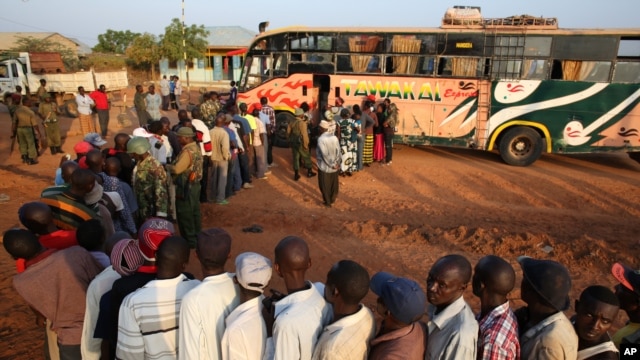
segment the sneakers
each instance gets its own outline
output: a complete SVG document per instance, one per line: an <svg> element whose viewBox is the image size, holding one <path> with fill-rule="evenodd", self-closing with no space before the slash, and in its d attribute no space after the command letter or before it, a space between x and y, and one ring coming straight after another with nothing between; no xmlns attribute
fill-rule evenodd
<svg viewBox="0 0 640 360"><path fill-rule="evenodd" d="M219 201L215 203L218 205L226 205L230 203L225 199L226 200Z"/></svg>
<svg viewBox="0 0 640 360"><path fill-rule="evenodd" d="M259 177L256 179L262 180L266 180L269 178L266 176L262 176L264 177Z"/></svg>
<svg viewBox="0 0 640 360"><path fill-rule="evenodd" d="M275 163L270 163L272 164L268 164L268 168L275 167L279 166Z"/></svg>
<svg viewBox="0 0 640 360"><path fill-rule="evenodd" d="M392 163L392 161L388 161L390 162L386 162L385 165L391 165Z"/></svg>
<svg viewBox="0 0 640 360"><path fill-rule="evenodd" d="M270 173L273 173L269 170L264 173L266 175L272 174Z"/></svg>
<svg viewBox="0 0 640 360"><path fill-rule="evenodd" d="M255 187L250 183L244 183L242 187L245 189L249 189Z"/></svg>

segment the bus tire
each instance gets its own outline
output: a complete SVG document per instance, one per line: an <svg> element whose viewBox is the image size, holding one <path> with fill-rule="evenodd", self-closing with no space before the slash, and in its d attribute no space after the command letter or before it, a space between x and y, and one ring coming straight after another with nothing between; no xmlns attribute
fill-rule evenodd
<svg viewBox="0 0 640 360"><path fill-rule="evenodd" d="M639 163L640 163L640 152L629 152L628 154L630 158L634 160Z"/></svg>
<svg viewBox="0 0 640 360"><path fill-rule="evenodd" d="M289 123L295 121L295 116L288 112L281 112L276 115L276 122L275 131L274 142L273 146L285 148L289 147L287 135L287 128Z"/></svg>
<svg viewBox="0 0 640 360"><path fill-rule="evenodd" d="M543 145L542 137L533 128L519 126L508 129L500 139L499 149L501 157L505 163L515 166L528 166L537 160L541 156Z"/></svg>

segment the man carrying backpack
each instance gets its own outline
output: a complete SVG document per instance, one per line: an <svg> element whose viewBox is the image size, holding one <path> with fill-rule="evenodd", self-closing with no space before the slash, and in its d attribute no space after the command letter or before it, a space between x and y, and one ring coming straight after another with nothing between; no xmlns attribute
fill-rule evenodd
<svg viewBox="0 0 640 360"><path fill-rule="evenodd" d="M307 128L307 124L304 120L304 111L299 108L295 108L295 121L289 123L287 127L287 136L293 154L294 180L297 181L301 178L299 174L300 159L301 157L307 172L307 176L312 177L317 174L312 170L312 164L309 149L309 141Z"/></svg>

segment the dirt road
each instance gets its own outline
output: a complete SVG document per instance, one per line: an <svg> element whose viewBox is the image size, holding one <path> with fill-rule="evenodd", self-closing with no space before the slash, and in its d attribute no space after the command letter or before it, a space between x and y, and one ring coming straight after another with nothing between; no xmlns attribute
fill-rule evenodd
<svg viewBox="0 0 640 360"><path fill-rule="evenodd" d="M521 255L557 260L569 267L573 280L572 299L590 284L614 285L609 269L613 262L622 261L639 268L640 200L640 165L624 155L591 155L571 156L545 155L530 167L520 168L505 165L496 153L436 148L414 148L397 145L392 166L373 165L350 178L340 178L340 194L334 208L323 208L316 178L293 181L289 149L276 148L274 155L276 164L268 180L255 180L255 189L243 190L231 198L228 206L208 204L202 206L204 227L220 226L228 230L234 238L232 257L243 251L252 250L272 257L274 245L286 235L295 234L304 237L310 244L313 265L308 276L312 281L324 281L330 266L340 259L352 259L364 265L372 273L382 270L413 278L425 286L426 274L435 259L450 252L467 255L473 265L484 254L497 254L511 262L520 276L516 258ZM11 260L4 251L0 252L0 359L40 358L41 331L35 327L34 319L25 303L16 295L10 282L15 270ZM17 152L0 160L0 192L11 196L11 201L1 204L0 226L2 230L19 225L16 213L21 204L37 199L41 189L52 183L59 158L46 152L38 166L23 165ZM69 134L62 148L69 152L81 136L77 134L77 120L62 118L63 128ZM0 138L0 153L8 155L9 141L7 130ZM242 228L252 224L260 224L265 232L258 234L242 232ZM465 297L477 311L479 303L468 288ZM510 297L516 307L521 305L518 285ZM113 109L110 135L123 130L117 128L115 118L117 111ZM0 126L9 130L8 115L0 112ZM189 268L197 277L201 274L193 256ZM274 278L270 286L282 290L283 282ZM370 293L365 303L374 307L375 298ZM620 326L627 317L620 315L615 327ZM175 122L176 112L168 112L168 116ZM227 269L234 270L231 261Z"/></svg>

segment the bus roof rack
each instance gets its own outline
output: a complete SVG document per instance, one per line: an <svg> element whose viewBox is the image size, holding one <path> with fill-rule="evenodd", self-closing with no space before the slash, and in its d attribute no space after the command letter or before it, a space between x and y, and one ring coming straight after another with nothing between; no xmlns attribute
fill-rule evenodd
<svg viewBox="0 0 640 360"><path fill-rule="evenodd" d="M480 7L474 6L455 6L446 10L442 23L441 28L523 28L521 27L544 29L558 29L558 23L557 18L536 17L528 15L519 15L503 18L483 18Z"/></svg>

